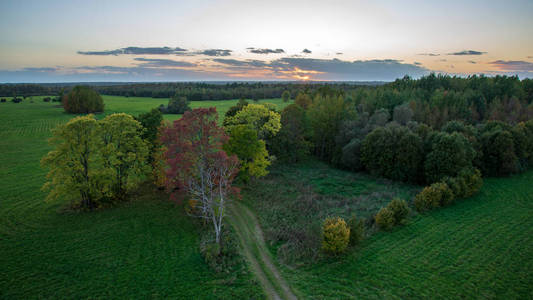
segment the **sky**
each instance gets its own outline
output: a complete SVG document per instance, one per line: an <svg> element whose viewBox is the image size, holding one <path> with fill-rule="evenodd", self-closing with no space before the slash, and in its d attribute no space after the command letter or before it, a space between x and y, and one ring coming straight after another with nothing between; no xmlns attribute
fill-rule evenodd
<svg viewBox="0 0 533 300"><path fill-rule="evenodd" d="M416 78L432 72L463 76L474 74L501 75L517 75L521 78L533 77L533 0L482 1L380 0L369 1L347 0L313 1L258 1L248 0L144 1L126 0L59 1L0 0L0 82L158 81L307 80L330 81L390 81L406 75Z"/></svg>

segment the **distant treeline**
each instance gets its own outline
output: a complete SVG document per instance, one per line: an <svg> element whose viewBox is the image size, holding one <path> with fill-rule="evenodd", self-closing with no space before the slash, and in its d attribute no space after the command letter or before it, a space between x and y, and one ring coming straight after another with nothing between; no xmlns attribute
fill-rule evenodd
<svg viewBox="0 0 533 300"><path fill-rule="evenodd" d="M101 94L118 96L135 97L169 98L175 95L186 98L190 101L215 100L223 100L243 98L250 99L259 99L280 98L283 92L288 91L294 98L299 92L314 93L320 88L326 86L335 86L336 89L348 92L363 86L374 86L384 83L376 82L328 83L255 82L233 82L229 83L213 82L206 83L202 82L173 82L171 83L125 83L121 84L113 83L85 83L85 85L90 85ZM74 85L59 83L57 84L4 84L0 85L0 96L25 96L48 95L58 95L69 91Z"/></svg>

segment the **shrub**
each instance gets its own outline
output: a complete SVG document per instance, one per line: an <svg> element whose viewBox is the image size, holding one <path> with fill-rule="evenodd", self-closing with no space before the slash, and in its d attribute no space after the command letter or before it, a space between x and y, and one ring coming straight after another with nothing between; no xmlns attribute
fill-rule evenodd
<svg viewBox="0 0 533 300"><path fill-rule="evenodd" d="M18 103L22 102L22 99L20 98L15 97L10 100L14 103Z"/></svg>
<svg viewBox="0 0 533 300"><path fill-rule="evenodd" d="M51 98L49 97L44 97L43 100L45 102L50 102L51 100Z"/></svg>
<svg viewBox="0 0 533 300"><path fill-rule="evenodd" d="M385 230L391 230L395 223L394 212L390 209L386 207L382 207L379 211L374 218L376 223L380 229Z"/></svg>
<svg viewBox="0 0 533 300"><path fill-rule="evenodd" d="M364 219L360 219L355 216L357 215L352 215L348 222L348 226L350 230L350 234L349 243L352 246L359 244L364 238L365 230L364 223Z"/></svg>
<svg viewBox="0 0 533 300"><path fill-rule="evenodd" d="M238 253L238 245L234 233L228 230L224 230L223 234L225 238L223 239L221 244L215 243L213 233L205 233L200 244L200 252L208 266L214 271L218 273L224 272L227 273L234 272L239 265L240 256Z"/></svg>
<svg viewBox="0 0 533 300"><path fill-rule="evenodd" d="M478 169L469 168L471 169L464 169L464 170L460 172L459 177L460 178L465 182L465 191L463 195L461 196L465 197L469 197L472 196L478 192L481 188L483 184L483 181L481 173Z"/></svg>
<svg viewBox="0 0 533 300"><path fill-rule="evenodd" d="M461 176L456 176L458 177L447 177L443 180L444 184L445 182L451 190L457 199L458 198L462 198L466 197L465 194L466 196L467 187L465 179Z"/></svg>
<svg viewBox="0 0 533 300"><path fill-rule="evenodd" d="M334 218L326 218L323 225L322 244L322 249L326 252L330 254L339 254L345 251L348 245L350 237L350 229L342 218L338 217Z"/></svg>
<svg viewBox="0 0 533 300"><path fill-rule="evenodd" d="M409 209L406 201L398 198L394 198L387 206L387 208L393 212L394 222L395 225L401 224L406 217L407 217L409 213Z"/></svg>
<svg viewBox="0 0 533 300"><path fill-rule="evenodd" d="M5 97L4 99L3 97L0 101L0 102L5 103L6 101Z"/></svg>
<svg viewBox="0 0 533 300"><path fill-rule="evenodd" d="M87 86L75 86L69 94L62 98L62 103L64 110L68 113L83 113L104 112L104 105L102 97L94 90Z"/></svg>
<svg viewBox="0 0 533 300"><path fill-rule="evenodd" d="M454 199L454 195L452 191L445 182L439 182L424 188L415 198L414 204L416 209L420 212L436 208L440 206L448 205L452 203Z"/></svg>

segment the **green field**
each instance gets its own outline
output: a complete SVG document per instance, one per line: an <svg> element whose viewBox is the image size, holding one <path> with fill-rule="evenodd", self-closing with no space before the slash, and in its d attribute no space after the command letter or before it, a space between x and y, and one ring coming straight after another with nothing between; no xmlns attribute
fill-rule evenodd
<svg viewBox="0 0 533 300"><path fill-rule="evenodd" d="M45 180L46 171L40 168L40 159L50 148L47 142L52 128L72 118L54 103L44 103L41 97L32 97L33 103L28 99L18 104L7 102L0 105L0 298L128 298L135 297L208 298L212 297L233 298L262 298L261 288L242 263L242 271L231 274L214 275L203 261L198 248L199 233L194 222L184 214L181 207L167 200L167 196L152 192L145 193L118 207L90 213L76 213L65 211L65 203L44 203L45 194L40 189ZM105 96L106 113L123 112L137 115L168 101L163 99L113 97ZM227 101L191 102L192 107L205 107L216 105L221 115L238 100ZM165 115L165 119L177 119L176 115ZM280 99L267 102L281 103Z"/></svg>
<svg viewBox="0 0 533 300"><path fill-rule="evenodd" d="M283 243L271 243L276 232L294 223L300 226L316 225L327 215L349 216L352 212L368 218L393 197L398 196L408 199L421 188L335 169L323 163L311 160L294 166L272 165L270 176L256 180L243 190L244 203L256 215L265 235L266 247L262 244L259 250L270 251L285 280L297 296L305 299L374 298L494 298L524 299L533 298L533 171L506 178L489 178L478 196L463 200L449 207L421 215L412 214L407 224L387 233L373 231L362 245L337 258L319 257L306 263L286 263L278 252ZM146 188L130 201L113 208L92 212L73 212L65 209L65 203L44 203L45 194L40 189L45 180L46 171L40 168L39 161L50 148L47 143L52 128L71 119L56 103L44 103L41 97L33 97L34 104L27 99L20 104L0 102L0 298L15 299L40 298L264 298L261 287L244 263L240 262L239 271L228 274L213 274L200 255L198 247L200 232L196 223L185 215L180 205L170 202L166 195ZM104 96L107 113L124 112L136 115L166 103L168 99L135 98ZM221 115L238 100L191 102L192 107L216 106ZM283 106L281 99L263 101ZM252 242L254 231L250 228L250 235L242 238ZM172 120L180 116L165 114L165 119ZM247 215L241 222L254 219Z"/></svg>
<svg viewBox="0 0 533 300"><path fill-rule="evenodd" d="M533 297L533 199L533 170L523 174L507 178L491 178L486 180L481 192L477 196L462 200L452 206L421 215L413 213L407 225L395 229L391 232L375 232L357 248L338 258L320 258L299 266L294 264L281 264L284 277L306 299L319 299L360 298L364 299L407 298L455 299L459 298L508 299L524 299ZM317 161L293 166L279 166L272 169L272 174L245 190L245 201L258 217L265 232L268 241L270 232L280 228L292 228L292 223L301 224L315 222L309 216L322 219L328 215L340 215L346 217L348 210L366 218L374 213L394 195L405 196L410 194L415 187L373 179L369 176L337 170ZM274 256L281 258L278 252L281 243L271 245L270 249ZM308 187L313 191L314 197L302 197ZM381 198L370 197L377 191L381 194ZM311 206L317 206L316 213L312 214Z"/></svg>

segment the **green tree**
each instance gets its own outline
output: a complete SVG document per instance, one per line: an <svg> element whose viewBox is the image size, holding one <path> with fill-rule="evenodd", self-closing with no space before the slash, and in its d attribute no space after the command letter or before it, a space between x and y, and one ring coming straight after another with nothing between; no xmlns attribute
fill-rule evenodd
<svg viewBox="0 0 533 300"><path fill-rule="evenodd" d="M264 141L258 139L257 132L246 125L238 125L231 128L229 141L223 147L228 155L236 154L238 158L241 166L239 176L243 181L247 182L252 177L261 177L268 174L267 168L270 164L268 152L267 152Z"/></svg>
<svg viewBox="0 0 533 300"><path fill-rule="evenodd" d="M135 118L141 124L144 129L140 137L149 143L150 157L151 157L155 147L159 147L158 137L159 133L159 129L163 120L163 116L160 110L154 108L150 111L146 113L141 114Z"/></svg>
<svg viewBox="0 0 533 300"><path fill-rule="evenodd" d="M67 95L62 98L62 105L64 109L67 113L83 113L104 112L104 103L102 97L95 91L91 88L87 86L75 86Z"/></svg>
<svg viewBox="0 0 533 300"><path fill-rule="evenodd" d="M176 93L169 101L167 108L163 108L162 112L164 113L171 114L182 114L192 109L189 107L189 103L186 97L180 95Z"/></svg>
<svg viewBox="0 0 533 300"><path fill-rule="evenodd" d="M74 203L81 199L80 206L86 209L92 209L97 206L97 202L102 193L99 183L100 182L99 157L97 153L101 147L100 140L97 135L98 129L98 125L96 120L93 115L76 117L63 125L60 125L53 130L53 136L50 140L50 144L54 147L41 161L42 166L50 169L43 190L50 190L46 200L51 200L64 198Z"/></svg>
<svg viewBox="0 0 533 300"><path fill-rule="evenodd" d="M317 95L311 106L308 108L308 114L311 124L313 132L313 140L315 153L319 158L330 161L337 149L335 139L339 131L341 124L350 114L352 112L344 100L342 96L325 96Z"/></svg>
<svg viewBox="0 0 533 300"><path fill-rule="evenodd" d="M234 116L227 119L226 129L230 132L234 126L241 125L246 125L256 131L259 139L265 140L265 141L275 136L279 131L281 127L280 118L280 114L268 108L268 106L257 104L248 104Z"/></svg>
<svg viewBox="0 0 533 300"><path fill-rule="evenodd" d="M295 104L298 105L304 109L306 109L312 104L312 100L310 96L308 94L304 93L300 93L296 96L295 100Z"/></svg>
<svg viewBox="0 0 533 300"><path fill-rule="evenodd" d="M149 153L148 143L141 138L143 131L143 126L130 115L123 113L116 113L106 117L100 122L100 135L102 139L102 145L101 154L106 172L106 177L109 181L111 193L115 199L124 199L127 193L139 183L149 171L147 160Z"/></svg>
<svg viewBox="0 0 533 300"><path fill-rule="evenodd" d="M282 94L283 103L284 102L286 103L289 102L291 96L289 91L287 90L285 90Z"/></svg>
<svg viewBox="0 0 533 300"><path fill-rule="evenodd" d="M301 160L309 154L311 147L310 141L312 134L310 124L305 110L301 107L295 104L290 104L281 111L281 129L275 138L272 144L272 152L278 160L289 162L296 162Z"/></svg>
<svg viewBox="0 0 533 300"><path fill-rule="evenodd" d="M363 142L361 150L361 159L365 167L370 173L392 179L413 182L420 181L422 176L423 146L422 139L405 127L391 125L393 126L379 127L366 136Z"/></svg>
<svg viewBox="0 0 533 300"><path fill-rule="evenodd" d="M424 165L424 170L427 182L432 183L437 182L446 177L455 177L462 169L472 167L472 163L476 153L470 142L461 134L455 132L451 134L440 132L436 132L430 139L430 152L427 154Z"/></svg>

